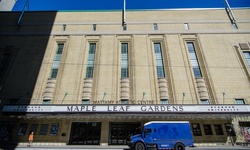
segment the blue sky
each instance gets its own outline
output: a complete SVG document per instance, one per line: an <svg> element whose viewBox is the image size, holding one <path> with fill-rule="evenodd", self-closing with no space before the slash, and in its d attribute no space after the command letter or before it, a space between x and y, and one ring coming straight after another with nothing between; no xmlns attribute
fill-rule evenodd
<svg viewBox="0 0 250 150"><path fill-rule="evenodd" d="M123 0L29 0L29 7L26 7L31 11L36 11L61 10L122 10L123 8ZM126 6L127 10L132 9L161 9L182 8L223 8L224 6L224 0L126 0ZM229 3L232 8L237 7L250 7L250 0L228 0ZM13 11L21 11L23 8L25 4L26 0L17 0L17 1L13 9Z"/></svg>

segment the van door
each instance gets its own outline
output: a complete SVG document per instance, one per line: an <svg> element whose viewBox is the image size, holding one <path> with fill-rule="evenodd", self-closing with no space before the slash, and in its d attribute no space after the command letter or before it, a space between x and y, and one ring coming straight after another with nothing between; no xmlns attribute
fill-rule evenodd
<svg viewBox="0 0 250 150"><path fill-rule="evenodd" d="M147 143L152 143L154 141L153 138L153 133L151 128L145 128L144 131L144 135L143 133L144 138L143 136L145 143L149 144Z"/></svg>

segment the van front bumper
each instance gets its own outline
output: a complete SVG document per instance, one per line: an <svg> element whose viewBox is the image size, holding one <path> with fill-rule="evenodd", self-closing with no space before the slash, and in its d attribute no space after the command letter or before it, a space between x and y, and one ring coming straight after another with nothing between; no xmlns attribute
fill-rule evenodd
<svg viewBox="0 0 250 150"><path fill-rule="evenodd" d="M130 141L128 141L127 144L132 150L134 147L134 143Z"/></svg>

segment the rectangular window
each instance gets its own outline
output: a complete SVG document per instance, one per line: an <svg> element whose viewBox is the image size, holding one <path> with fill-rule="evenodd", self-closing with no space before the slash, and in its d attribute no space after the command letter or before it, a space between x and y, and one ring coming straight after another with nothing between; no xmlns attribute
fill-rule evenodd
<svg viewBox="0 0 250 150"><path fill-rule="evenodd" d="M50 132L50 136L57 136L59 127L59 124L57 123L52 123L51 126Z"/></svg>
<svg viewBox="0 0 250 150"><path fill-rule="evenodd" d="M96 24L93 24L93 31L96 31Z"/></svg>
<svg viewBox="0 0 250 150"><path fill-rule="evenodd" d="M250 52L246 51L244 51L243 54L245 58L248 65L249 68L250 66Z"/></svg>
<svg viewBox="0 0 250 150"><path fill-rule="evenodd" d="M164 78L165 76L163 62L162 57L162 53L161 44L159 43L154 43L154 47L155 57L156 65L157 77L160 78Z"/></svg>
<svg viewBox="0 0 250 150"><path fill-rule="evenodd" d="M31 124L30 133L33 132L34 132L34 136L37 132L38 126L38 124Z"/></svg>
<svg viewBox="0 0 250 150"><path fill-rule="evenodd" d="M88 59L86 73L86 78L93 78L94 63L95 55L96 47L96 43L90 43L89 46L89 50Z"/></svg>
<svg viewBox="0 0 250 150"><path fill-rule="evenodd" d="M197 78L202 77L201 73L200 68L196 54L194 44L193 42L187 42L187 45L190 57L191 63L193 70L195 78Z"/></svg>
<svg viewBox="0 0 250 150"><path fill-rule="evenodd" d="M21 136L25 135L27 130L28 124L29 123L21 123L18 130L18 135Z"/></svg>
<svg viewBox="0 0 250 150"><path fill-rule="evenodd" d="M122 43L121 46L121 78L127 78L129 77L128 58L128 43Z"/></svg>
<svg viewBox="0 0 250 150"><path fill-rule="evenodd" d="M48 130L49 126L49 124L42 124L40 128L39 135L47 135Z"/></svg>
<svg viewBox="0 0 250 150"><path fill-rule="evenodd" d="M216 135L224 135L222 128L222 126L218 124L219 125L214 125L214 127Z"/></svg>
<svg viewBox="0 0 250 150"><path fill-rule="evenodd" d="M56 78L57 76L58 70L60 63L61 58L63 49L64 48L64 44L63 43L59 43L58 46L54 59L52 67L51 72L50 78Z"/></svg>
<svg viewBox="0 0 250 150"><path fill-rule="evenodd" d="M204 129L205 135L213 135L211 127L211 125L203 125Z"/></svg>
<svg viewBox="0 0 250 150"><path fill-rule="evenodd" d="M184 28L187 30L189 30L189 24L188 23L184 23Z"/></svg>
<svg viewBox="0 0 250 150"><path fill-rule="evenodd" d="M159 24L155 23L152 25L154 26L154 30L158 30L158 25Z"/></svg>
<svg viewBox="0 0 250 150"><path fill-rule="evenodd" d="M244 105L245 104L244 99L235 99L235 103L239 105Z"/></svg>
<svg viewBox="0 0 250 150"><path fill-rule="evenodd" d="M82 104L90 104L90 100L88 99L82 99Z"/></svg>
<svg viewBox="0 0 250 150"><path fill-rule="evenodd" d="M228 123L226 124L225 125L226 131L228 136L235 136L235 131L234 133L233 125Z"/></svg>
<svg viewBox="0 0 250 150"><path fill-rule="evenodd" d="M124 31L127 30L127 25L125 24L123 24L123 29Z"/></svg>
<svg viewBox="0 0 250 150"><path fill-rule="evenodd" d="M192 125L193 135L196 136L202 136L201 129L200 130L200 125L197 123L193 123Z"/></svg>
<svg viewBox="0 0 250 150"><path fill-rule="evenodd" d="M68 25L64 24L63 27L63 31L66 31L66 26Z"/></svg>
<svg viewBox="0 0 250 150"><path fill-rule="evenodd" d="M160 104L169 104L169 100L167 99L161 99L160 102Z"/></svg>

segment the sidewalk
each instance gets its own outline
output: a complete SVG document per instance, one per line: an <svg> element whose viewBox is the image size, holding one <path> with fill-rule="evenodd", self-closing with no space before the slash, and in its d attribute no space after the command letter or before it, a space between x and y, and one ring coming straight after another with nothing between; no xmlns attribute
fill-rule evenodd
<svg viewBox="0 0 250 150"><path fill-rule="evenodd" d="M124 145L107 145L103 146L99 145L41 145L35 144L37 145L32 145L31 147L27 147L27 143L23 143L16 146L12 145L8 145L4 146L5 147L0 146L0 150L39 150L69 150L67 149L74 150L80 150L78 149L87 150L130 150L128 146ZM250 147L237 146L223 145L218 145L211 144L207 145L201 145L186 149L195 149L212 148L222 149L226 148L231 149L238 149L236 150L243 149L250 149Z"/></svg>
<svg viewBox="0 0 250 150"><path fill-rule="evenodd" d="M66 145L62 146L44 145L32 145L31 147L27 147L27 145L19 145L14 147L12 146L8 146L0 147L0 150L7 150L22 149L37 150L41 149L40 150L44 149L49 150L56 150L54 149L63 150L61 149L66 150L66 149L77 150L81 149L88 150L120 150L129 150L129 147L125 145L109 146L92 145Z"/></svg>

